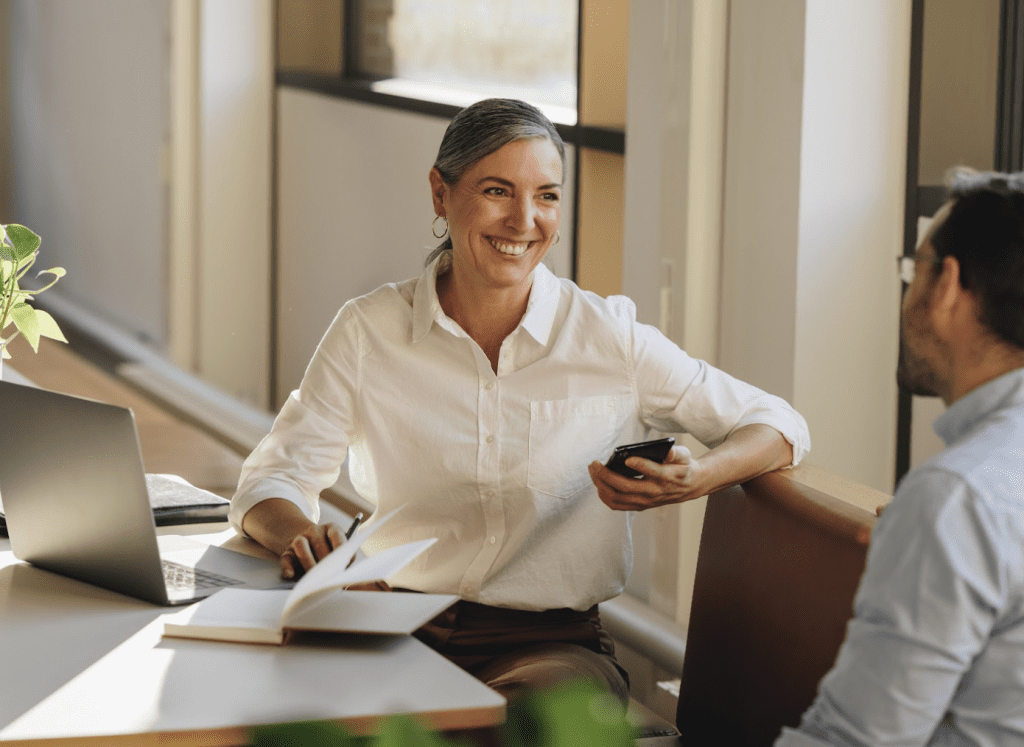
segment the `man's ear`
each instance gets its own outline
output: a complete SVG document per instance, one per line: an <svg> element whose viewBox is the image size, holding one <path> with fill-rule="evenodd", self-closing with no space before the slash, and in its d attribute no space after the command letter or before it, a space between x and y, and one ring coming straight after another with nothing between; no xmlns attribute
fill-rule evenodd
<svg viewBox="0 0 1024 747"><path fill-rule="evenodd" d="M443 179L437 167L431 169L428 175L430 185L434 211L437 216L446 217L446 209L444 201L448 188Z"/></svg>
<svg viewBox="0 0 1024 747"><path fill-rule="evenodd" d="M959 314L971 300L967 291L961 286L959 261L954 257L946 255L935 272L930 302L930 311L934 328L945 338Z"/></svg>

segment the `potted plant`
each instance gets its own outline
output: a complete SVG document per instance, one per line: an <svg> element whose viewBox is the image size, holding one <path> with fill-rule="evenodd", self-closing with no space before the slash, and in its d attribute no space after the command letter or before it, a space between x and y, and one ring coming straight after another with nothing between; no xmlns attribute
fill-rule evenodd
<svg viewBox="0 0 1024 747"><path fill-rule="evenodd" d="M21 333L37 353L41 336L67 342L56 321L45 311L33 308L29 303L38 294L53 286L66 273L63 268L57 267L41 271L36 276L51 275L52 279L44 286L34 289L22 289L18 283L35 263L41 241L40 237L25 226L17 224L0 225L0 371L2 371L2 361L11 357L7 345ZM5 336L7 329L12 323L15 329L11 335Z"/></svg>

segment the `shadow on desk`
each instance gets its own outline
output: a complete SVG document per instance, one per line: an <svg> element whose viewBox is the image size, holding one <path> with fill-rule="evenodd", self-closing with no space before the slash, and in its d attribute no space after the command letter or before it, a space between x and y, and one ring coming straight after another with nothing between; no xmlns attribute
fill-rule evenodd
<svg viewBox="0 0 1024 747"><path fill-rule="evenodd" d="M72 673L77 673L96 663L105 653L119 645L157 617L164 610L114 592L105 590L21 563L0 567L0 672L0 729L64 686ZM68 626L68 619L79 620L78 624Z"/></svg>

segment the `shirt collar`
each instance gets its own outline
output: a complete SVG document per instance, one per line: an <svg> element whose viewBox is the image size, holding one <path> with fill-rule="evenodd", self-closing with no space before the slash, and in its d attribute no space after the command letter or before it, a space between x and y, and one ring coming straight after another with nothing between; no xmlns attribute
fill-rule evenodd
<svg viewBox="0 0 1024 747"><path fill-rule="evenodd" d="M528 333L543 347L547 344L554 324L559 298L559 281L545 265L539 264L535 269L533 275L533 283L527 308L520 325Z"/></svg>
<svg viewBox="0 0 1024 747"><path fill-rule="evenodd" d="M423 338L429 331L434 321L443 317L444 313L440 306L436 290L436 280L437 270L441 262L446 258L441 254L425 268L416 285L413 298L412 335L411 342L414 344Z"/></svg>
<svg viewBox="0 0 1024 747"><path fill-rule="evenodd" d="M541 345L547 345L554 323L559 299L557 278L541 263L534 269L532 286L527 308L519 325ZM444 327L447 317L440 305L436 289L437 270L444 259L443 255L434 260L425 270L416 285L413 298L412 333L411 342L415 344L425 336L435 321Z"/></svg>
<svg viewBox="0 0 1024 747"><path fill-rule="evenodd" d="M980 422L986 419L997 410L1024 405L1024 368L1009 372L974 389L956 401L934 421L933 429L943 440L947 447L960 438Z"/></svg>

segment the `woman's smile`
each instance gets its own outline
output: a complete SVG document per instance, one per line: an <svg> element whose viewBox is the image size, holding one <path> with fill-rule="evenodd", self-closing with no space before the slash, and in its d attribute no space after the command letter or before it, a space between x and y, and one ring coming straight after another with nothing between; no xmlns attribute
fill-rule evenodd
<svg viewBox="0 0 1024 747"><path fill-rule="evenodd" d="M436 212L448 220L453 248L453 271L459 279L456 284L469 283L470 288L510 291L521 296L529 292L531 272L543 258L554 241L559 223L562 176L561 158L554 144L543 137L513 141L481 159L466 170L455 185L445 185L435 170L431 176Z"/></svg>
<svg viewBox="0 0 1024 747"><path fill-rule="evenodd" d="M521 242L516 242L497 238L489 237L488 240L497 250L506 255L520 256L535 242L531 241Z"/></svg>

